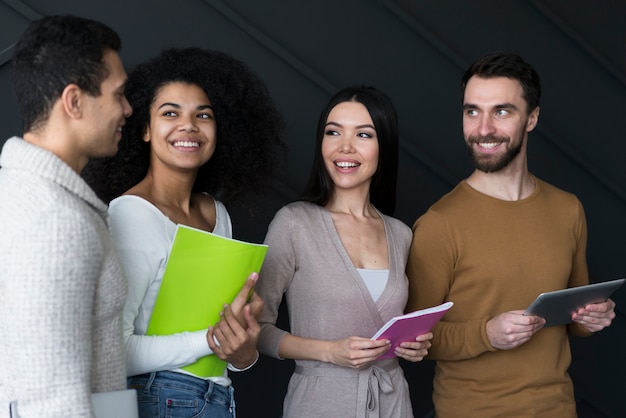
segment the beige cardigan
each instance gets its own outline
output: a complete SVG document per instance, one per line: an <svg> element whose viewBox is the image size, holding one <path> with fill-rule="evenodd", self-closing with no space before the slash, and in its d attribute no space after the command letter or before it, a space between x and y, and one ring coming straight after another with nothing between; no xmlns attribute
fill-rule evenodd
<svg viewBox="0 0 626 418"><path fill-rule="evenodd" d="M402 314L406 304L408 288L405 268L411 237L411 230L400 221L381 214L385 224L389 253L389 280L380 298L375 302L342 245L330 215L325 208L305 202L295 202L279 210L270 226L265 242L269 248L256 289L265 302L265 308L260 320L262 328L258 349L263 353L278 358L278 347L282 338L287 333L275 326L279 306L285 293L290 313L290 325L292 334L308 338L330 340L353 336L370 337L387 321L394 316ZM360 417L364 416L411 417L412 413L407 384L396 359L378 361L368 368L359 371L317 361L296 360L296 370L291 379L284 405L284 417L319 417L323 416Z"/></svg>

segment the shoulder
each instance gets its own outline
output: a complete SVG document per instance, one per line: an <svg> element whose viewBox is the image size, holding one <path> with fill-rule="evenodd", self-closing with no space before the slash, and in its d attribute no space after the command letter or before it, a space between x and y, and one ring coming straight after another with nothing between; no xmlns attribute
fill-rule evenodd
<svg viewBox="0 0 626 418"><path fill-rule="evenodd" d="M207 220L211 221L215 220L214 230L212 232L219 235L231 238L232 236L232 222L226 206L220 201L206 193L200 193L198 200L203 215Z"/></svg>
<svg viewBox="0 0 626 418"><path fill-rule="evenodd" d="M477 195L477 192L468 185L464 180L459 183L451 190L445 194L431 206L429 210L438 211L443 211L443 212L455 209L467 202Z"/></svg>
<svg viewBox="0 0 626 418"><path fill-rule="evenodd" d="M579 203L579 199L574 194L561 189L553 185L535 177L535 181L540 194L547 198L560 200L564 203L577 204Z"/></svg>
<svg viewBox="0 0 626 418"><path fill-rule="evenodd" d="M303 229L314 229L317 225L321 225L324 208L308 202L298 201L287 204L277 211L270 225L270 229L292 230Z"/></svg>
<svg viewBox="0 0 626 418"><path fill-rule="evenodd" d="M109 205L109 215L112 220L119 221L124 219L128 219L132 222L133 220L158 219L166 218L166 216L155 206L144 198L134 195L123 195L111 201Z"/></svg>
<svg viewBox="0 0 626 418"><path fill-rule="evenodd" d="M19 187L4 187L6 183L1 183L0 202L0 215L3 225L2 229L7 231L26 231L35 232L39 235L47 236L51 234L67 234L71 236L81 237L89 233L93 233L106 226L105 218L101 212L87 201L59 186L46 182L42 182L39 188ZM7 234L3 234L3 238L7 238Z"/></svg>
<svg viewBox="0 0 626 418"><path fill-rule="evenodd" d="M550 213L562 219L566 219L579 220L585 217L583 205L576 195L561 189L553 185L539 179L535 178L537 189L536 198L538 210L543 210L546 214Z"/></svg>
<svg viewBox="0 0 626 418"><path fill-rule="evenodd" d="M324 208L312 203L308 202L301 201L297 201L288 204L284 206L276 213L275 218L294 218L309 217L321 212Z"/></svg>
<svg viewBox="0 0 626 418"><path fill-rule="evenodd" d="M385 223L393 234L401 238L407 238L407 236L410 241L411 231L410 227L400 220L384 214L380 213L381 216Z"/></svg>
<svg viewBox="0 0 626 418"><path fill-rule="evenodd" d="M230 220L230 216L228 211L226 207L222 202L218 200L214 200L215 209L216 213L216 217L219 223L220 219L226 218L229 218Z"/></svg>
<svg viewBox="0 0 626 418"><path fill-rule="evenodd" d="M109 206L109 225L114 241L120 246L135 243L143 242L147 245L152 245L160 242L175 231L175 224L156 207L146 200L140 197L133 195L124 195L112 200Z"/></svg>
<svg viewBox="0 0 626 418"><path fill-rule="evenodd" d="M461 182L453 189L444 195L437 201L430 206L427 211L419 216L413 225L413 231L419 225L424 223L428 224L433 223L438 224L445 223L460 217L462 219L466 217L467 213L467 206L472 200L472 195L470 191L466 189L468 186Z"/></svg>

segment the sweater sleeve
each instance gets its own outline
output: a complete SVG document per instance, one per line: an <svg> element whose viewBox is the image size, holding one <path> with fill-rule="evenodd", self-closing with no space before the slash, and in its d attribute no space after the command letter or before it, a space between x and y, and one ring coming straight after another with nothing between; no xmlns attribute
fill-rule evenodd
<svg viewBox="0 0 626 418"><path fill-rule="evenodd" d="M407 275L409 279L409 298L406 310L408 312L433 306L446 302L451 284L454 279L454 271L457 252L452 235L444 218L437 213L431 210L417 220L413 228L413 236L407 266ZM433 335L432 346L429 350L428 358L436 360L461 360L475 357L487 351L496 351L489 342L486 331L486 323L491 318L487 317L460 322L448 322L445 317L433 328Z"/></svg>
<svg viewBox="0 0 626 418"><path fill-rule="evenodd" d="M576 238L576 250L573 257L572 264L572 269L568 285L568 287L574 287L589 284L588 268L586 260L587 230L586 220L582 204L577 199L577 222L575 230ZM592 334L591 332L578 323L572 323L568 325L568 333L579 336L588 336Z"/></svg>
<svg viewBox="0 0 626 418"><path fill-rule="evenodd" d="M265 303L263 311L259 319L261 330L258 343L259 352L279 359L278 349L281 341L287 332L276 327L278 312L283 296L290 284L297 268L295 252L292 242L292 212L287 208L283 208L277 214L269 226L265 241L269 248L257 283L256 290Z"/></svg>
<svg viewBox="0 0 626 418"><path fill-rule="evenodd" d="M153 209L137 202L137 198L113 202L109 210L111 231L114 243L128 281L128 294L123 314L123 331L126 349L127 374L131 376L156 371L176 369L192 363L204 356L212 354L205 337L206 331L185 332L166 336L146 336L145 332L157 296L169 251L170 241L167 236L166 225L167 219L161 214L156 214Z"/></svg>
<svg viewBox="0 0 626 418"><path fill-rule="evenodd" d="M95 291L103 263L104 250L98 234L89 218L80 213L56 208L36 219L29 219L30 226L9 237L10 244L2 258L2 274L13 280L5 280L4 295L12 295L3 299L3 312L11 314L11 327L2 329L2 343L12 354L9 370L5 371L19 401L18 407L21 415L26 417L61 416L92 416L90 397L92 349L92 322Z"/></svg>

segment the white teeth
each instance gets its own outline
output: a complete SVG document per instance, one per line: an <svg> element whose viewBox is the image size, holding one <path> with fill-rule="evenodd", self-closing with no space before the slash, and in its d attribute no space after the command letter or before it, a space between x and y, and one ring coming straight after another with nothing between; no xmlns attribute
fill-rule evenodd
<svg viewBox="0 0 626 418"><path fill-rule="evenodd" d="M490 149L493 148L500 144L498 143L479 143L479 147L480 145L483 149L484 148Z"/></svg>
<svg viewBox="0 0 626 418"><path fill-rule="evenodd" d="M186 141L175 141L172 146L179 147L197 148L200 146L198 142Z"/></svg>
<svg viewBox="0 0 626 418"><path fill-rule="evenodd" d="M349 162L338 162L334 163L339 167L342 168L349 168L356 167L360 164L357 163Z"/></svg>

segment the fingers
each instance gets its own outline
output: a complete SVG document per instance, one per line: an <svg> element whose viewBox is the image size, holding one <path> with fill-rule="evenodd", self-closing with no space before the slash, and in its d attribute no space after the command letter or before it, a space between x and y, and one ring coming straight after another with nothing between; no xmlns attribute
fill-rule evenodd
<svg viewBox="0 0 626 418"><path fill-rule="evenodd" d="M331 360L334 364L357 369L362 367L376 360L381 355L389 349L390 344L390 340L375 340L359 337L350 337L345 339L333 341L331 348Z"/></svg>
<svg viewBox="0 0 626 418"><path fill-rule="evenodd" d="M430 331L429 333L420 335L417 337L416 337L415 341L421 342L424 341L430 341L433 337L433 335Z"/></svg>
<svg viewBox="0 0 626 418"><path fill-rule="evenodd" d="M243 312L243 308L249 301L253 295L254 289L258 279L258 275L256 272L252 272L249 276L231 304L231 307L241 324L245 324L245 320L242 313Z"/></svg>
<svg viewBox="0 0 626 418"><path fill-rule="evenodd" d="M607 301L595 304L591 304L577 310L576 312L572 314L572 320L580 324L591 332L597 332L609 326L615 317L615 311L614 313L615 304L610 298Z"/></svg>
<svg viewBox="0 0 626 418"><path fill-rule="evenodd" d="M214 333L214 328L210 326L208 330L206 336L207 342L212 351L216 356L222 360L226 360L226 355L219 344L218 340Z"/></svg>
<svg viewBox="0 0 626 418"><path fill-rule="evenodd" d="M247 328L242 327L238 321L234 316L230 306L226 305L224 309L222 320L218 324L215 333L218 339L222 344L221 348L225 354L225 359L237 368L243 369L254 363L258 357L256 346L260 332L260 327L253 315L252 317L249 305L244 306L243 313L246 320Z"/></svg>
<svg viewBox="0 0 626 418"><path fill-rule="evenodd" d="M426 355L428 354L428 350L431 346L432 333L428 333L417 337L415 342L404 342L400 344L400 346L395 349L395 355L409 361L413 362L417 362L423 360Z"/></svg>
<svg viewBox="0 0 626 418"><path fill-rule="evenodd" d="M486 330L489 341L494 348L506 350L513 349L529 341L535 333L545 326L545 319L535 316L529 316L523 315L523 311L511 311L500 314L487 322Z"/></svg>
<svg viewBox="0 0 626 418"><path fill-rule="evenodd" d="M609 315L614 314L615 302L608 298L606 301L600 303L590 304L581 309L585 311L591 316L603 317Z"/></svg>
<svg viewBox="0 0 626 418"><path fill-rule="evenodd" d="M256 318L252 314L252 309L250 305L244 306L244 315L246 320L247 328L247 332L251 335L258 336L260 332L260 326Z"/></svg>
<svg viewBox="0 0 626 418"><path fill-rule="evenodd" d="M377 349L383 347L388 347L391 342L387 339L373 340L367 338L357 337L350 337L348 340L348 345L350 349L359 350Z"/></svg>
<svg viewBox="0 0 626 418"><path fill-rule="evenodd" d="M219 341L226 340L233 340L240 339L242 335L246 334L245 328L240 324L237 318L236 318L230 305L224 305L224 309L221 314L221 319L215 326L215 333L217 336ZM247 324L247 320L245 317L245 312L247 307L244 306L243 314L244 316L244 320Z"/></svg>
<svg viewBox="0 0 626 418"><path fill-rule="evenodd" d="M394 353L396 356L404 359L411 362L417 362L421 361L426 357L428 353L428 349L422 349L416 350L408 348L401 347L397 347Z"/></svg>
<svg viewBox="0 0 626 418"><path fill-rule="evenodd" d="M262 298L255 292L253 292L251 297L248 303L251 309L250 312L254 317L259 317L264 307L264 302Z"/></svg>

